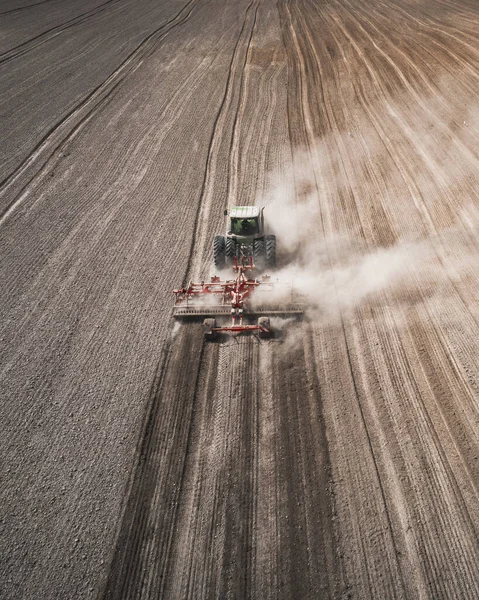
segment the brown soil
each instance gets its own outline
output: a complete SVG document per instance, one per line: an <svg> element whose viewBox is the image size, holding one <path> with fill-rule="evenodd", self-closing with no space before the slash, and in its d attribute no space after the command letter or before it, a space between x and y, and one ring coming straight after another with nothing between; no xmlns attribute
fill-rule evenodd
<svg viewBox="0 0 479 600"><path fill-rule="evenodd" d="M13 599L64 598L477 598L479 594L479 319L478 168L479 6L475 0L234 0L0 1L0 120L2 131L0 174L0 440L0 597ZM233 203L252 204L267 190L268 178L299 148L320 200L315 235L326 240L348 235L357 253L392 247L407 239L434 241L420 265L411 262L408 288L386 288L335 318L304 320L282 337L266 342L250 336L206 344L198 322L173 329L171 289L190 278L209 273L212 237L223 229L223 209ZM328 249L330 264L341 265L342 257L333 244Z"/></svg>

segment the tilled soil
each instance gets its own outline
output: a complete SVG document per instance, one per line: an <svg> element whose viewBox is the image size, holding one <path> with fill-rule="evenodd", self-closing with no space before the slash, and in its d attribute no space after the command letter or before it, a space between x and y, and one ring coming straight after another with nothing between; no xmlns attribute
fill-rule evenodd
<svg viewBox="0 0 479 600"><path fill-rule="evenodd" d="M478 166L479 6L475 0L234 0L0 1L0 114L2 159L0 165L0 383L1 387L0 596L4 598L477 598L479 594L479 321ZM272 341L243 336L205 343L199 322L173 326L171 290L189 279L209 275L212 237L224 229L223 209L232 204L257 204L266 194L273 176L299 155L311 189L296 188L298 207L305 193L317 197L317 209L308 224L308 241L322 240L328 270L337 275L313 315L292 323ZM408 257L401 285L373 285L366 295L363 280L344 287L341 278L349 268L348 257L399 249ZM291 227L303 227L292 204Z"/></svg>

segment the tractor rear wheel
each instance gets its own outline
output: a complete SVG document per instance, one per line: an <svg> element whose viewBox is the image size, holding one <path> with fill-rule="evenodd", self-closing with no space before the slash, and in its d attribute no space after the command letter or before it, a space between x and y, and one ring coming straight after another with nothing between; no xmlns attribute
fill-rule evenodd
<svg viewBox="0 0 479 600"><path fill-rule="evenodd" d="M258 325L260 328L258 334L260 339L266 339L272 336L270 321L269 317L260 317L258 320Z"/></svg>
<svg viewBox="0 0 479 600"><path fill-rule="evenodd" d="M212 329L216 327L216 320L213 318L206 318L203 322L203 329L204 335L206 340L213 340L217 337L217 332Z"/></svg>
<svg viewBox="0 0 479 600"><path fill-rule="evenodd" d="M260 271L264 269L266 264L266 260L265 241L264 239L255 239L253 243L253 260L256 267Z"/></svg>
<svg viewBox="0 0 479 600"><path fill-rule="evenodd" d="M267 268L275 269L276 265L276 239L275 235L265 235L266 255L266 264Z"/></svg>
<svg viewBox="0 0 479 600"><path fill-rule="evenodd" d="M235 239L226 237L226 241L225 244L226 266L231 267L234 263L234 258L236 255L236 243Z"/></svg>
<svg viewBox="0 0 479 600"><path fill-rule="evenodd" d="M225 240L224 236L215 236L213 245L214 259L214 264L216 269L221 270L225 269Z"/></svg>

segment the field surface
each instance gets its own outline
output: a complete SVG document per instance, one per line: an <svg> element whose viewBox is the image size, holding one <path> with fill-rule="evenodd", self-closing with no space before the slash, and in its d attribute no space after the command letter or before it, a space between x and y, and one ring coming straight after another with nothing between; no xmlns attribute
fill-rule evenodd
<svg viewBox="0 0 479 600"><path fill-rule="evenodd" d="M98 598L232 599L351 598L479 598L479 2L467 0L0 0L0 595L1 599ZM287 323L272 341L246 336L205 343L199 323L173 325L171 289L211 272L213 235L224 231L223 209L234 204L265 204L284 228L278 236L282 265L308 281L312 308L303 320Z"/></svg>

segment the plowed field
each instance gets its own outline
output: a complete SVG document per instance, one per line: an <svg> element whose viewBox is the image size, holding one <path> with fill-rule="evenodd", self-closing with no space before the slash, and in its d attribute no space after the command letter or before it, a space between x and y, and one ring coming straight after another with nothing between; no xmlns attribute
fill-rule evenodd
<svg viewBox="0 0 479 600"><path fill-rule="evenodd" d="M87 598L436 598L479 598L479 5L477 0L276 0L0 0L0 538L0 598L8 599ZM271 341L246 336L205 343L200 322L174 326L171 289L211 272L213 236L225 230L223 209L235 204L270 204L270 221L277 224L282 270L308 289L310 309L304 319L278 324L284 329Z"/></svg>

